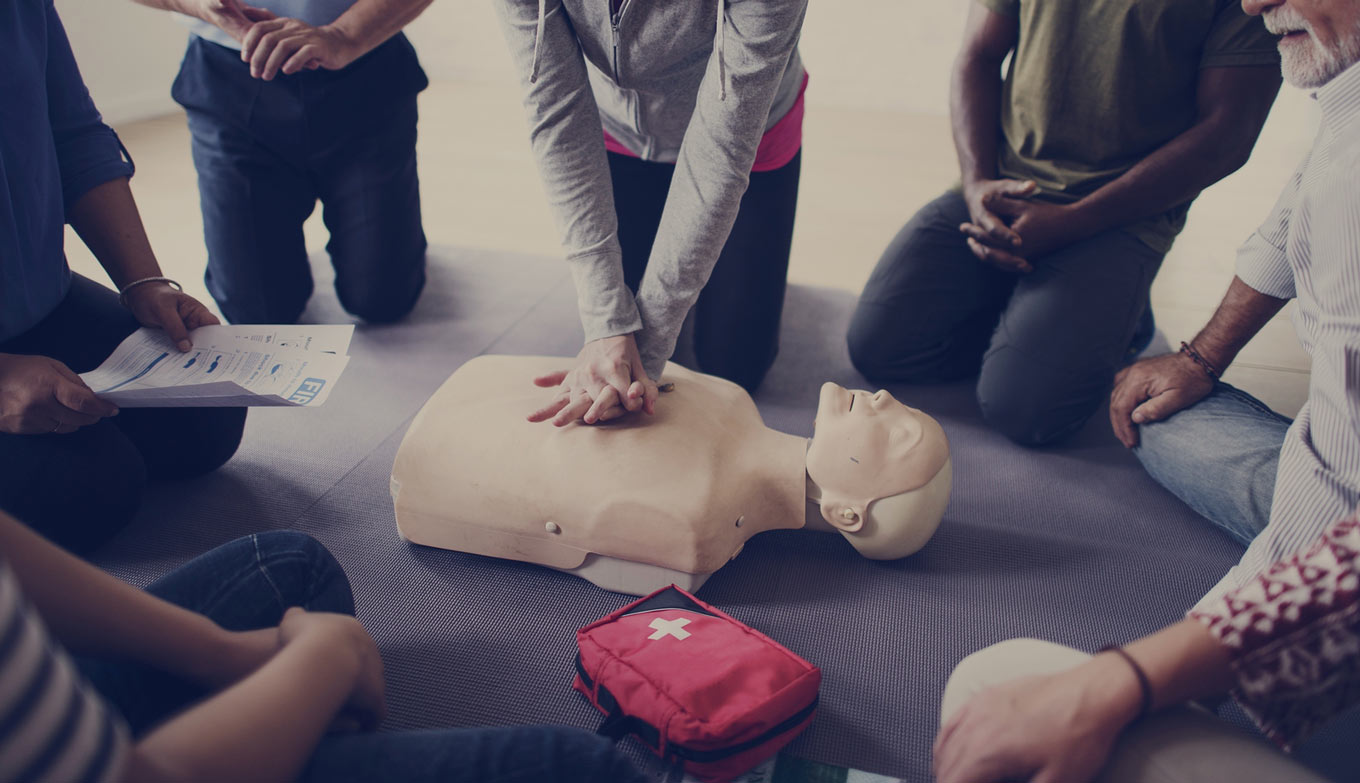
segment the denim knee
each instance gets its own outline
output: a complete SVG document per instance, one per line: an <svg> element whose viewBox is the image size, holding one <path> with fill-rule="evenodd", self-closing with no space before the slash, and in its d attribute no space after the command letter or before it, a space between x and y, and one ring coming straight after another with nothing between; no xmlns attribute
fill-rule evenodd
<svg viewBox="0 0 1360 783"><path fill-rule="evenodd" d="M879 308L865 305L861 300L853 313L846 339L850 360L855 369L869 380L908 380L894 377L894 370L900 370L901 358L892 356L884 336L885 327L872 311Z"/></svg>
<svg viewBox="0 0 1360 783"><path fill-rule="evenodd" d="M414 309L424 285L424 277L412 290L397 293L368 291L359 294L349 293L338 294L342 305L347 312L369 324L387 324L402 320Z"/></svg>
<svg viewBox="0 0 1360 783"><path fill-rule="evenodd" d="M296 531L280 530L260 533L253 536L259 565L278 594L278 598L284 607L300 606L310 611L318 611L354 614L354 603L348 579L341 565L324 545L308 534Z"/></svg>
<svg viewBox="0 0 1360 783"><path fill-rule="evenodd" d="M1085 424L1098 402L1094 400L1077 405L1057 403L1058 390L1050 383L1019 378L1013 375L999 377L999 373L987 373L985 369L977 384L977 399L984 419L989 425L1019 445L1030 447L1039 447L1053 444L1071 436Z"/></svg>
<svg viewBox="0 0 1360 783"><path fill-rule="evenodd" d="M381 278L371 274L358 278L348 275L341 276L337 281L336 292L341 304L347 312L369 324L384 324L396 322L406 317L415 308L426 282L425 265L426 247L423 239L417 248L404 251L399 261L390 264L391 269L401 271L389 277ZM376 254L366 262L376 265L383 257Z"/></svg>

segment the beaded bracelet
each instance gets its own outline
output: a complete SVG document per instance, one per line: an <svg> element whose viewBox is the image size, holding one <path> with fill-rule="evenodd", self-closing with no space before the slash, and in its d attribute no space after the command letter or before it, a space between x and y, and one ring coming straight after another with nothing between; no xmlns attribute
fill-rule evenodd
<svg viewBox="0 0 1360 783"><path fill-rule="evenodd" d="M1141 693L1141 701L1137 719L1141 719L1151 712L1153 704L1153 690L1148 676L1139 664L1124 650L1118 645L1105 645L1096 653L1112 652L1121 657L1130 667L1138 680Z"/></svg>
<svg viewBox="0 0 1360 783"><path fill-rule="evenodd" d="M1220 372L1206 359L1195 350L1189 343L1182 341L1180 344L1180 353L1184 354L1202 368L1213 380L1217 381L1220 376Z"/></svg>
<svg viewBox="0 0 1360 783"><path fill-rule="evenodd" d="M151 276L132 281L119 289L119 300L120 306L128 307L126 295L129 291L138 286L146 283L155 282L163 282L168 284L178 291L183 291L181 284L174 280L163 276Z"/></svg>

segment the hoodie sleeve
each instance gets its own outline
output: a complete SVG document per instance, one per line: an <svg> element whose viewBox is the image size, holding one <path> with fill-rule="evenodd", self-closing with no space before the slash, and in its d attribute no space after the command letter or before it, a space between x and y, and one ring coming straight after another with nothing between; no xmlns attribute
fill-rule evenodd
<svg viewBox="0 0 1360 783"><path fill-rule="evenodd" d="M639 331L643 326L633 297L625 283L611 183L598 110L589 82L583 53L560 0L497 0L496 5L515 68L520 75L532 146L550 206L556 219L577 292L579 313L587 341Z"/></svg>
<svg viewBox="0 0 1360 783"><path fill-rule="evenodd" d="M637 299L643 330L638 336L639 348L648 375L657 379L673 351L683 321L709 277L733 225L777 89L798 43L808 0L719 0L718 7L722 22L677 159L676 170Z"/></svg>

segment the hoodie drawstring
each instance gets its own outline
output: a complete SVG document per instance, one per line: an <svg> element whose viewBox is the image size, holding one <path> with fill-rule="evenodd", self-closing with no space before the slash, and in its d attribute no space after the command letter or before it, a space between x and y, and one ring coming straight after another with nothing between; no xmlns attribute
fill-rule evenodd
<svg viewBox="0 0 1360 783"><path fill-rule="evenodd" d="M725 101L726 91L725 50L725 10L726 0L718 0L717 30L716 34L717 40L717 51L719 71L719 99Z"/></svg>
<svg viewBox="0 0 1360 783"><path fill-rule="evenodd" d="M539 9L535 37L530 77L529 78L530 83L535 83L539 72L541 53L541 47L545 32L546 10L546 0L539 0L538 7Z"/></svg>

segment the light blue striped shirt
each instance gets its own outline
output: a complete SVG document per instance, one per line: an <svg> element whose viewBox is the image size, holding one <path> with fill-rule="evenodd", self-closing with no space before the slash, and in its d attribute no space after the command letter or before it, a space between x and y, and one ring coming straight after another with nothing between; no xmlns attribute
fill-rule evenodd
<svg viewBox="0 0 1360 783"><path fill-rule="evenodd" d="M79 674L69 657L52 642L44 626L23 598L7 565L0 561L0 783L107 783L119 779L130 747L127 729Z"/></svg>
<svg viewBox="0 0 1360 783"><path fill-rule="evenodd" d="M1313 542L1331 525L1351 513L1360 501L1360 67L1357 63L1315 92L1323 118L1315 143L1267 219L1239 251L1236 275L1253 289L1273 297L1298 299L1293 320L1299 340L1312 357L1308 399L1284 438L1269 522L1238 563L1196 608L1206 608L1213 600Z"/></svg>
<svg viewBox="0 0 1360 783"><path fill-rule="evenodd" d="M333 22L353 5L356 0L245 0L245 4L270 11L280 17L295 18L313 26L320 26ZM209 41L234 49L240 49L240 43L214 25L192 17L181 17L193 33Z"/></svg>

